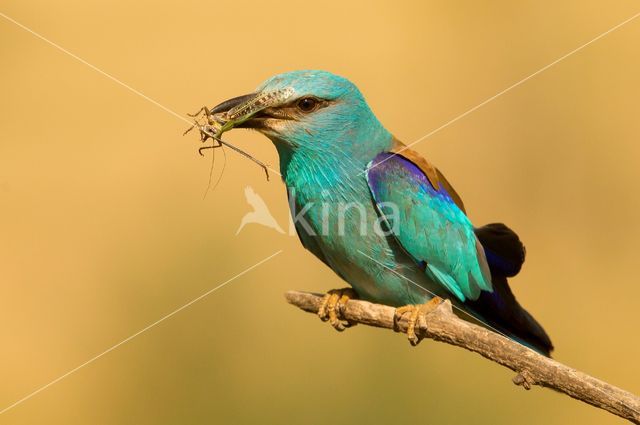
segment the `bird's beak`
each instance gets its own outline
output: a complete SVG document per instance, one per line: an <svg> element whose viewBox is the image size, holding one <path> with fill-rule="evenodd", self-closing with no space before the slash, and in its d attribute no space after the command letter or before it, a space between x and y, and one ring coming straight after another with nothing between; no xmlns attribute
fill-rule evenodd
<svg viewBox="0 0 640 425"><path fill-rule="evenodd" d="M263 91L236 97L221 103L210 110L209 120L216 128L218 137L219 135L234 128L257 128L263 124L263 120L258 120L256 115L269 108L282 104L293 95L294 91L290 87L273 91Z"/></svg>
<svg viewBox="0 0 640 425"><path fill-rule="evenodd" d="M225 101L212 108L210 111L211 114L215 114L227 112L234 108L246 103L256 97L257 93L252 93L232 98Z"/></svg>

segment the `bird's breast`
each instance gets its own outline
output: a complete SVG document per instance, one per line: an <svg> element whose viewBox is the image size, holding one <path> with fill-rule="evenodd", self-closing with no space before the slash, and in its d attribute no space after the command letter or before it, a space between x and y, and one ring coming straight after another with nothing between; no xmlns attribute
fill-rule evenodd
<svg viewBox="0 0 640 425"><path fill-rule="evenodd" d="M422 302L424 294L416 292L416 288L412 288L410 282L400 277L395 271L400 270L411 279L418 280L423 279L424 275L399 247L394 237L385 233L383 223L373 202L365 179L360 182L352 183L349 188L337 187L323 187L307 184L297 185L289 187L290 205L292 217L297 231L304 246L330 267L353 287L361 298L393 305Z"/></svg>

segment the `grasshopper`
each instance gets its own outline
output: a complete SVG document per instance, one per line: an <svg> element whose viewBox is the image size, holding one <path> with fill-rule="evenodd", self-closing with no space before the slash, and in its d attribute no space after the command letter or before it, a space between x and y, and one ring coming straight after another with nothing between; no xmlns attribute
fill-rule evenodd
<svg viewBox="0 0 640 425"><path fill-rule="evenodd" d="M200 139L202 143L206 143L210 138L213 141L211 145L203 146L198 149L198 153L204 157L203 150L219 148L226 146L249 159L261 167L265 172L267 180L269 180L269 166L241 149L221 139L221 135L232 128L238 123L233 120L227 118L228 113L212 114L210 109L204 106L194 114L186 114L194 119L194 124L183 133L184 136L195 128L199 130ZM199 120L205 119L204 124Z"/></svg>

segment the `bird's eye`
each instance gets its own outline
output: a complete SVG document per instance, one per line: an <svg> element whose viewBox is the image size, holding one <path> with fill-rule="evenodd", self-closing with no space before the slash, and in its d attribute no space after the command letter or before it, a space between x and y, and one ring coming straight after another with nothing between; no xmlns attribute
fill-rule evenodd
<svg viewBox="0 0 640 425"><path fill-rule="evenodd" d="M305 113L309 113L315 110L317 107L319 103L316 99L310 97L306 97L301 99L297 102L297 106L299 110Z"/></svg>

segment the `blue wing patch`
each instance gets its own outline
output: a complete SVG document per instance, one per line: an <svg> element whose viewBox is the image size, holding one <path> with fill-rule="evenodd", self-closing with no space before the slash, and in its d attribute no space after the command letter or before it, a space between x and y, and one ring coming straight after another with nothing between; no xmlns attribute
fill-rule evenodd
<svg viewBox="0 0 640 425"><path fill-rule="evenodd" d="M424 264L426 273L436 282L444 287L461 301L478 299L482 290L492 292L491 278L484 252L474 233L474 228L466 215L456 204L444 188L435 189L423 171L412 162L398 154L380 153L369 165L367 171L367 179L372 195L381 214L386 213L387 224L402 247L420 264ZM389 214L389 207L394 212Z"/></svg>

